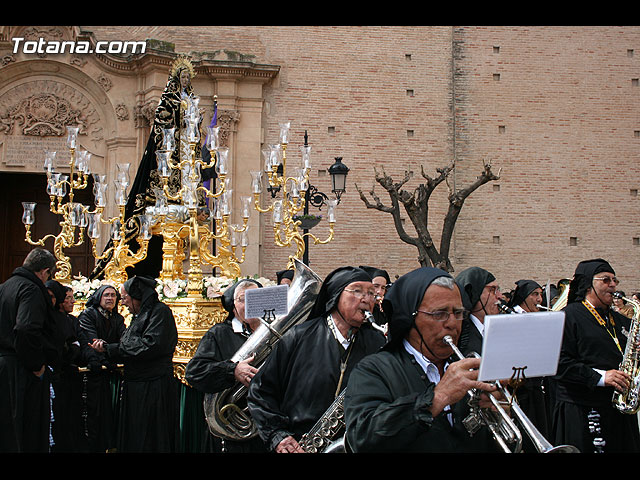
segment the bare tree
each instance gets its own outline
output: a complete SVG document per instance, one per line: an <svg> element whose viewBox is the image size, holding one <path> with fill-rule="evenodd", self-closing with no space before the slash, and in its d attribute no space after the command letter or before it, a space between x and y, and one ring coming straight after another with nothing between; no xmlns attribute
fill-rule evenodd
<svg viewBox="0 0 640 480"><path fill-rule="evenodd" d="M450 246L453 232L458 216L467 197L482 185L500 179L499 175L492 172L490 162L484 162L483 172L467 187L460 189L454 189L449 182L449 178L454 169L454 164L436 170L438 174L434 179L426 174L421 166L421 175L426 181L417 186L412 193L402 188L413 176L413 171L406 171L403 179L397 183L388 175L384 171L380 172L374 167L375 179L387 192L391 202L390 206L384 204L375 191L375 182L369 193L374 202L370 202L356 183L360 197L367 207L392 214L395 227L401 240L416 247L418 251L418 259L421 266L432 266L451 272L453 268L449 259ZM435 246L428 228L429 212L429 200L433 192L443 181L447 184L449 206L442 225L442 232L439 249ZM416 237L408 234L401 220L401 204L405 210L415 229Z"/></svg>

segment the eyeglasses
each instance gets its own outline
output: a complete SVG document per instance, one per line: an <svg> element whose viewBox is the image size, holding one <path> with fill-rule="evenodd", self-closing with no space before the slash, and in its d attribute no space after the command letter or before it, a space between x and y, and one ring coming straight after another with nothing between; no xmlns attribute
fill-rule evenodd
<svg viewBox="0 0 640 480"><path fill-rule="evenodd" d="M452 312L445 311L445 310L430 312L418 310L414 313L415 317L418 313L422 313L430 316L432 320L439 322L443 322L447 320L453 314L455 321L461 321L468 317L468 311L465 309L457 309Z"/></svg>
<svg viewBox="0 0 640 480"><path fill-rule="evenodd" d="M366 297L370 297L375 298L377 292L373 291L368 291L366 292L362 290L358 289L346 289L346 288L343 290L352 293L356 298L361 299L365 298Z"/></svg>
<svg viewBox="0 0 640 480"><path fill-rule="evenodd" d="M596 277L592 278L595 280L599 280L603 282L606 285L610 284L612 282L616 284L616 285L620 283L618 278L614 276L612 277L606 276L604 277Z"/></svg>
<svg viewBox="0 0 640 480"><path fill-rule="evenodd" d="M492 287L488 287L488 291L491 295L495 295L496 293L500 293L500 287L498 286L490 286Z"/></svg>

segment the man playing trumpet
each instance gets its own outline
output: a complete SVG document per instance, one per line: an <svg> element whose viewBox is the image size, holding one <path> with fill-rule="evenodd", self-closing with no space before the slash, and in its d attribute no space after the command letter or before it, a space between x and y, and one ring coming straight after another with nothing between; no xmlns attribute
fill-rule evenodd
<svg viewBox="0 0 640 480"><path fill-rule="evenodd" d="M497 386L477 380L478 358L467 358L450 363L452 348L442 340L449 335L455 343L459 338L463 319L467 316L458 287L451 276L440 269L425 267L413 271L399 278L389 290L384 300L383 307L389 321L389 341L382 350L361 360L352 372L344 399L347 445L353 452L496 452L496 445L487 429L483 427L471 437L461 422L470 411L466 401L469 390L496 392Z"/></svg>

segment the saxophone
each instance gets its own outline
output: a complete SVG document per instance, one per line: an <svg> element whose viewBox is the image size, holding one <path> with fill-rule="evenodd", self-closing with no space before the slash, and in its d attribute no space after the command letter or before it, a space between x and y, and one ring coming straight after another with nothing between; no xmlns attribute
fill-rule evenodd
<svg viewBox="0 0 640 480"><path fill-rule="evenodd" d="M634 313L632 319L622 362L620 364L619 369L630 376L630 385L622 392L615 391L612 398L613 405L621 412L627 414L636 414L640 408L640 303L632 299L626 298L619 292L614 292L614 297L622 299L633 306Z"/></svg>
<svg viewBox="0 0 640 480"><path fill-rule="evenodd" d="M345 387L339 395L311 429L301 437L299 444L306 453L320 453L337 452L342 438L335 438L344 431L345 425L343 403L346 389Z"/></svg>

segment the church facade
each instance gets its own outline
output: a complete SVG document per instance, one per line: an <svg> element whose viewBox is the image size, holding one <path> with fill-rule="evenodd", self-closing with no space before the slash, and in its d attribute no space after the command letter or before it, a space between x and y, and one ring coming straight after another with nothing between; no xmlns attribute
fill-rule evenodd
<svg viewBox="0 0 640 480"><path fill-rule="evenodd" d="M476 264L493 272L505 290L526 277L544 283L571 276L578 261L599 256L610 261L627 292L640 289L639 156L640 136L640 27L369 26L165 26L114 27L100 26L0 26L0 239L5 247L0 266L4 279L31 248L24 240L21 202L38 201L32 235L35 240L60 227L46 212L49 203L43 166L45 150L56 150L59 161L68 156L65 125L80 125L79 144L92 154L92 172L113 178L119 163L129 163L134 173L143 154L153 116L173 62L180 54L190 57L196 73L192 81L207 123L212 119L215 99L222 143L230 149L233 204L239 206L241 196L251 194L251 172L263 168L262 149L278 141L279 123L291 122L288 161L298 162L306 133L311 150L311 184L332 199L329 168L338 156L349 169L346 188L336 212L335 236L328 244L309 245L309 264L321 277L340 265L371 265L388 270L393 279L419 266L417 248L402 241L390 213L366 207L357 189L373 202L370 189L387 208L393 203L374 177L383 172L410 193L441 167L456 166L429 201L429 228L437 247L450 192L470 186L488 162L499 178L480 187L467 198L456 223L449 256L455 272ZM242 274L275 278L295 249L274 245L272 216L251 212L248 244ZM91 267L91 251L86 244L70 249L77 273L86 275ZM321 239L328 236L326 207L309 209L325 218L311 231ZM410 236L417 236L406 213L402 210L398 224ZM106 214L115 215L118 208L110 203ZM238 207L233 214L242 222Z"/></svg>

